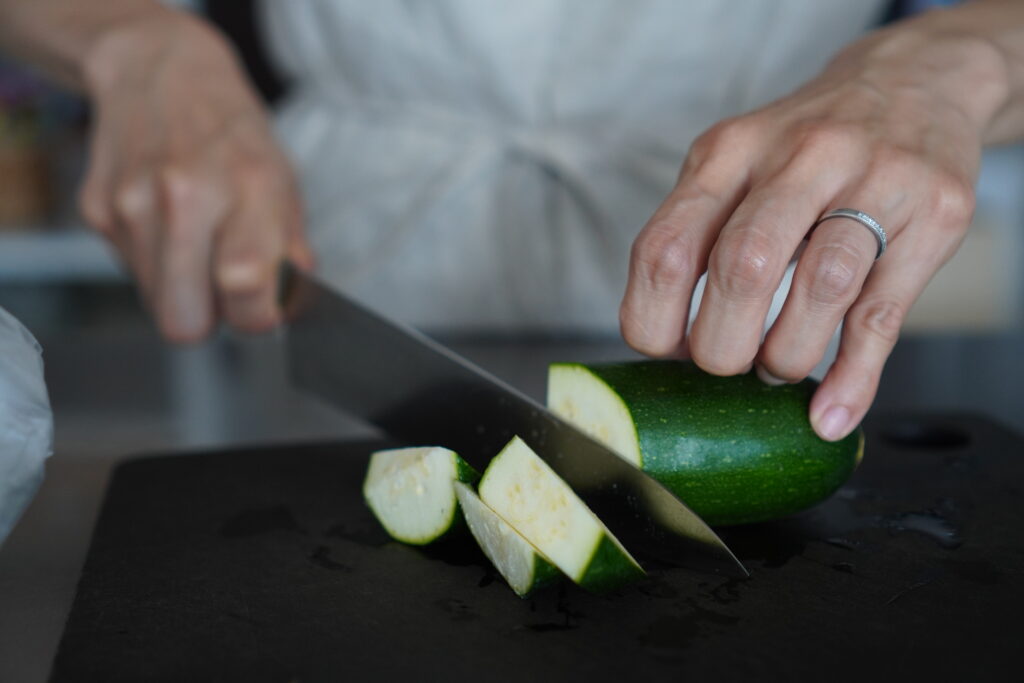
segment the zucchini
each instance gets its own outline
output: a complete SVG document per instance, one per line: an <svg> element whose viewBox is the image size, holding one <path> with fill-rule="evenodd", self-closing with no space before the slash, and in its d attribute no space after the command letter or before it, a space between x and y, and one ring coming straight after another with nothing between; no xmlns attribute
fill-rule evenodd
<svg viewBox="0 0 1024 683"><path fill-rule="evenodd" d="M582 502L562 479L518 437L514 437L492 461L484 473L479 486L480 498L568 577L587 590L602 591L615 587L644 574L640 566L590 509Z"/></svg>
<svg viewBox="0 0 1024 683"><path fill-rule="evenodd" d="M481 500L469 486L457 481L454 486L459 503L470 531L485 554L515 593L521 597L527 597L535 590L553 582L560 576L560 572L511 526Z"/></svg>
<svg viewBox="0 0 1024 683"><path fill-rule="evenodd" d="M363 489L364 498L380 523L392 538L405 543L423 545L443 537L459 524L460 516L453 482L475 483L480 475L453 451L438 447L413 447L377 451L372 454Z"/></svg>
<svg viewBox="0 0 1024 683"><path fill-rule="evenodd" d="M722 525L762 521L788 516L825 499L848 479L863 455L863 432L859 429L839 442L826 442L815 434L808 420L809 401L818 383L811 380L773 387L763 384L752 372L742 376L720 377L707 374L691 362L651 360L604 364L555 363L549 367L547 407L663 483L709 524Z"/></svg>

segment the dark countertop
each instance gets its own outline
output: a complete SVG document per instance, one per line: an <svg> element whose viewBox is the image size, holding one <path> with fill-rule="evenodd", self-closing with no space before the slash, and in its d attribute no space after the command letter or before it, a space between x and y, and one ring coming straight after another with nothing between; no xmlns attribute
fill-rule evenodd
<svg viewBox="0 0 1024 683"><path fill-rule="evenodd" d="M201 347L174 349L163 345L145 323L138 321L87 325L40 335L45 349L49 384L57 422L56 453L49 463L46 483L24 518L0 552L0 681L44 681L69 608L89 536L112 464L128 454L228 445L306 441L371 435L373 431L288 388L282 365L279 335L243 339L229 334ZM1024 432L1024 333L995 335L951 335L908 337L901 342L889 363L873 413L949 411L979 413ZM631 353L617 340L531 339L451 340L455 349L528 393L541 398L548 361L568 359L587 360L629 357Z"/></svg>

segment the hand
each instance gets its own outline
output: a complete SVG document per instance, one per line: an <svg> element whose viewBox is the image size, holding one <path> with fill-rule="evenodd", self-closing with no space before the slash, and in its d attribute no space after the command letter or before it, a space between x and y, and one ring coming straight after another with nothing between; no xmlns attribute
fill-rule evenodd
<svg viewBox="0 0 1024 683"><path fill-rule="evenodd" d="M220 316L241 331L262 331L277 324L280 314L276 301L277 267L286 258L305 268L312 268L312 255L303 235L301 207L292 170L274 141L263 108L251 90L223 39L196 19L161 9L125 23L96 43L86 67L86 84L94 106L90 164L80 195L80 208L87 221L112 242L133 274L162 333L173 341L189 342L206 337Z"/></svg>
<svg viewBox="0 0 1024 683"><path fill-rule="evenodd" d="M620 313L622 332L630 346L652 356L689 356L706 371L723 376L756 370L767 384L799 381L819 363L837 326L845 320L838 356L810 404L810 420L820 436L831 441L844 437L860 422L874 398L882 369L910 307L935 272L958 249L973 213L973 191L986 124L1006 99L1002 65L997 51L983 41L951 33L933 35L927 19L884 30L845 50L821 76L792 95L761 110L717 124L694 142L673 191L639 234L632 250L629 280ZM786 268L818 217L844 206L865 212L880 222L889 235L888 251L875 263L877 242L870 230L847 218L824 221L811 235L798 259L791 290L779 317L762 342L763 325L773 296ZM685 331L694 285L705 270L709 280L690 334Z"/></svg>

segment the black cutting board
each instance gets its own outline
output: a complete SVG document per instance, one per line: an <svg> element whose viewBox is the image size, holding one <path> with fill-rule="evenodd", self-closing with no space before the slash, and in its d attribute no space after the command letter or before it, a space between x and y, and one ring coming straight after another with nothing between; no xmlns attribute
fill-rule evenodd
<svg viewBox="0 0 1024 683"><path fill-rule="evenodd" d="M1017 668L1024 642L1024 500L1024 439L985 421L968 417L879 418L868 424L867 457L851 481L826 503L787 521L722 530L724 535L753 576L742 581L649 565L649 578L607 596L594 596L567 585L522 601L508 589L469 540L424 550L389 542L361 501L360 486L373 442L301 445L133 459L117 467L107 494L52 673L53 681L206 681L477 680L737 680L1024 680Z"/></svg>

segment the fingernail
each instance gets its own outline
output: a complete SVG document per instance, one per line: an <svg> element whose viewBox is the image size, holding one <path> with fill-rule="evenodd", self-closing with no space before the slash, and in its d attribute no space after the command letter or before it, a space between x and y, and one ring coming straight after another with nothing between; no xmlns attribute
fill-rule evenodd
<svg viewBox="0 0 1024 683"><path fill-rule="evenodd" d="M772 386L777 386L788 383L784 380L776 377L763 368L763 366L757 364L756 369L756 374L761 381L767 385Z"/></svg>
<svg viewBox="0 0 1024 683"><path fill-rule="evenodd" d="M832 406L826 410L824 414L819 418L817 427L819 433L825 440L832 441L842 438L848 432L848 424L850 420L850 412L845 406Z"/></svg>

